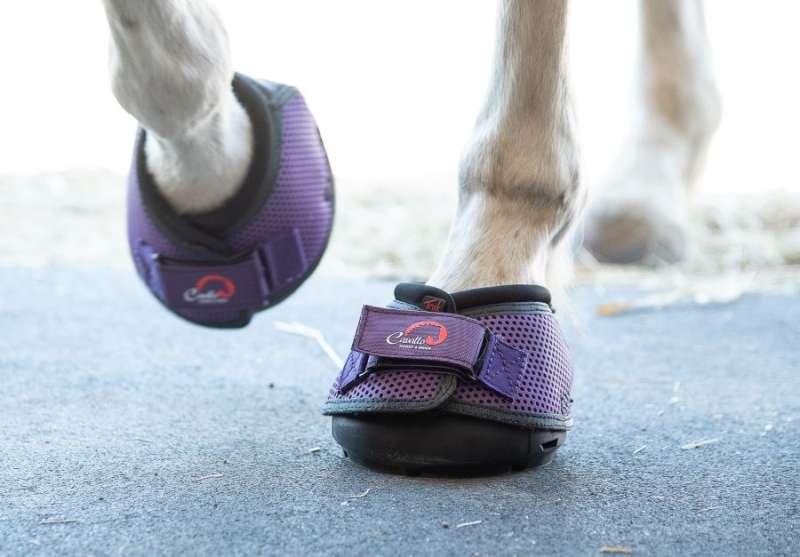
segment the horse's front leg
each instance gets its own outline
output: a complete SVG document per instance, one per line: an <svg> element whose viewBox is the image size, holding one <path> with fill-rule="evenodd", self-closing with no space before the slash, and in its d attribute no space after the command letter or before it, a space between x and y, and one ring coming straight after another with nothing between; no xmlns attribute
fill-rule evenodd
<svg viewBox="0 0 800 557"><path fill-rule="evenodd" d="M147 166L162 194L179 214L196 214L216 208L233 195L242 182L250 163L253 147L251 124L246 112L234 96L231 86L233 74L226 31L214 9L205 0L103 0L111 30L111 68L113 92L120 103L148 131L145 147Z"/></svg>
<svg viewBox="0 0 800 557"><path fill-rule="evenodd" d="M517 283L546 283L548 272L554 265L554 250L563 240L579 213L585 196L578 180L577 157L571 124L564 51L566 3L537 0L505 0L501 3L493 73L487 98L476 123L471 141L461 164L458 208L444 256L430 283L448 290Z"/></svg>
<svg viewBox="0 0 800 557"><path fill-rule="evenodd" d="M622 154L607 179L597 189L587 221L586 239L588 248L599 260L616 263L670 263L685 258L688 246L688 199L692 183L700 168L706 148L718 124L720 116L719 100L712 74L703 14L703 4L698 0L640 0L641 31L640 58L637 79L637 105L634 112L633 129Z"/></svg>

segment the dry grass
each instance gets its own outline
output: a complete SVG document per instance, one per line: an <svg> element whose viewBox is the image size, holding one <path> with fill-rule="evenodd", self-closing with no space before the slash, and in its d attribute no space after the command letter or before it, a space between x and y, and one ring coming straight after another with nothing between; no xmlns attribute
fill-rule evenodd
<svg viewBox="0 0 800 557"><path fill-rule="evenodd" d="M611 285L680 289L703 277L717 279L727 273L739 277L744 271L754 276L754 287L771 289L800 284L800 194L774 194L761 198L742 196L733 198L711 197L700 199L694 211L694 251L684 264L658 270L597 265L584 251L577 252L576 284ZM0 265L44 266L49 265L131 268L125 240L124 209L124 176L101 171L17 177L0 177L0 213L4 227L0 236ZM455 206L455 190L446 178L411 184L340 184L338 189L336 225L329 252L320 268L320 274L407 280L424 280L434 267L447 238L449 222Z"/></svg>

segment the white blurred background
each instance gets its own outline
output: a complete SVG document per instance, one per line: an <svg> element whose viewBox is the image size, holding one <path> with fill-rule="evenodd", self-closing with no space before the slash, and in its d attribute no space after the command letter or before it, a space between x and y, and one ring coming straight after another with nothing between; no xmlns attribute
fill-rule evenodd
<svg viewBox="0 0 800 557"><path fill-rule="evenodd" d="M338 175L346 181L362 182L451 176L486 87L494 34L495 2L484 0L409 0L401 4L385 1L356 0L326 1L322 0L260 1L229 0L217 3L230 32L237 69L251 74L300 86L316 113ZM111 97L107 75L107 29L100 1L60 2L53 0L28 0L6 5L0 24L0 49L5 80L0 107L0 172L21 174L98 167L122 171L127 163L133 123ZM704 187L715 191L753 191L800 186L796 133L800 118L800 74L798 70L800 3L774 0L756 4L748 1L708 0L707 17L718 81L724 98L724 120L709 157ZM590 177L612 161L627 121L637 22L635 1L600 2L573 0L570 37L573 80L585 169Z"/></svg>
<svg viewBox="0 0 800 557"><path fill-rule="evenodd" d="M402 3L370 0L283 0L261 1L226 0L217 3L229 30L237 70L300 87L316 115L347 207L384 207L401 217L404 192L436 190L446 201L454 198L457 161L486 88L495 28L495 3L487 0L408 0ZM110 91L107 70L107 25L100 0L71 2L30 0L6 4L0 23L0 61L6 76L0 107L0 216L41 240L54 239L28 215L52 196L72 208L71 218L89 220L94 212L105 216L102 224L87 224L84 233L94 238L93 230L121 231L122 176L127 169L134 122L117 104ZM723 98L723 123L711 147L701 188L709 200L771 196L783 207L788 195L800 190L796 135L800 117L800 73L798 69L800 3L785 1L708 0L705 5L717 79ZM570 54L585 179L591 184L613 161L629 121L638 11L634 0L604 2L573 0L571 11ZM359 262L390 273L404 262L365 253ZM782 259L773 246L765 248L750 263L773 263ZM19 262L22 255L0 240L0 260ZM410 257L426 261L413 271L423 273L437 254L415 254ZM448 209L430 233L443 233L451 213ZM101 249L104 257L120 247L114 245ZM350 219L340 211L339 225ZM382 191L379 200L368 192Z"/></svg>

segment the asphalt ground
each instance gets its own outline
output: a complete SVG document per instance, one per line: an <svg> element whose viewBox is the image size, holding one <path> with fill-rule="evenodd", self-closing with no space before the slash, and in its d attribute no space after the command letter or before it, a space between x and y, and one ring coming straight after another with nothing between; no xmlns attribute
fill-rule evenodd
<svg viewBox="0 0 800 557"><path fill-rule="evenodd" d="M575 295L576 311L565 325L576 363L574 429L552 463L538 469L490 477L441 478L396 476L366 469L343 457L319 409L338 370L316 341L276 329L277 322L298 322L321 331L337 353L346 354L361 305L388 301L392 284L314 277L287 302L258 316L246 330L208 330L185 323L162 309L130 273L47 268L31 270L3 268L0 272L0 537L0 555L596 555L604 545L630 549L636 555L797 555L800 551L800 298L751 294L729 305L679 305L656 311L601 318L593 311L599 303L639 295L633 291L578 290Z"/></svg>

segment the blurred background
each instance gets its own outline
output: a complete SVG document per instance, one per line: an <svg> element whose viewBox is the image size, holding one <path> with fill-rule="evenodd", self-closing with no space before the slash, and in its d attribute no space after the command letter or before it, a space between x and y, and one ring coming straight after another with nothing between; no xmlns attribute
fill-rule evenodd
<svg viewBox="0 0 800 557"><path fill-rule="evenodd" d="M495 2L453 0L390 2L301 0L251 2L229 0L217 3L228 28L238 71L299 86L316 115L337 177L339 206L334 240L320 273L423 280L432 270L442 243L428 240L444 238L455 206L457 162L486 89L495 31ZM0 22L0 55L6 76L0 112L0 266L76 265L129 268L124 240L124 183L135 125L111 95L107 69L108 31L101 3L30 0L7 6ZM800 78L795 68L800 36L796 32L800 3L774 1L758 3L724 0L708 0L706 11L716 75L723 102L723 122L713 141L695 205L694 248L687 262L659 272L599 266L579 252L578 283L684 284L693 277L747 276L759 288L795 288L800 282L800 167L797 163L797 128L800 123ZM584 177L591 188L615 160L629 122L637 27L636 1L600 2L572 1L569 46Z"/></svg>

